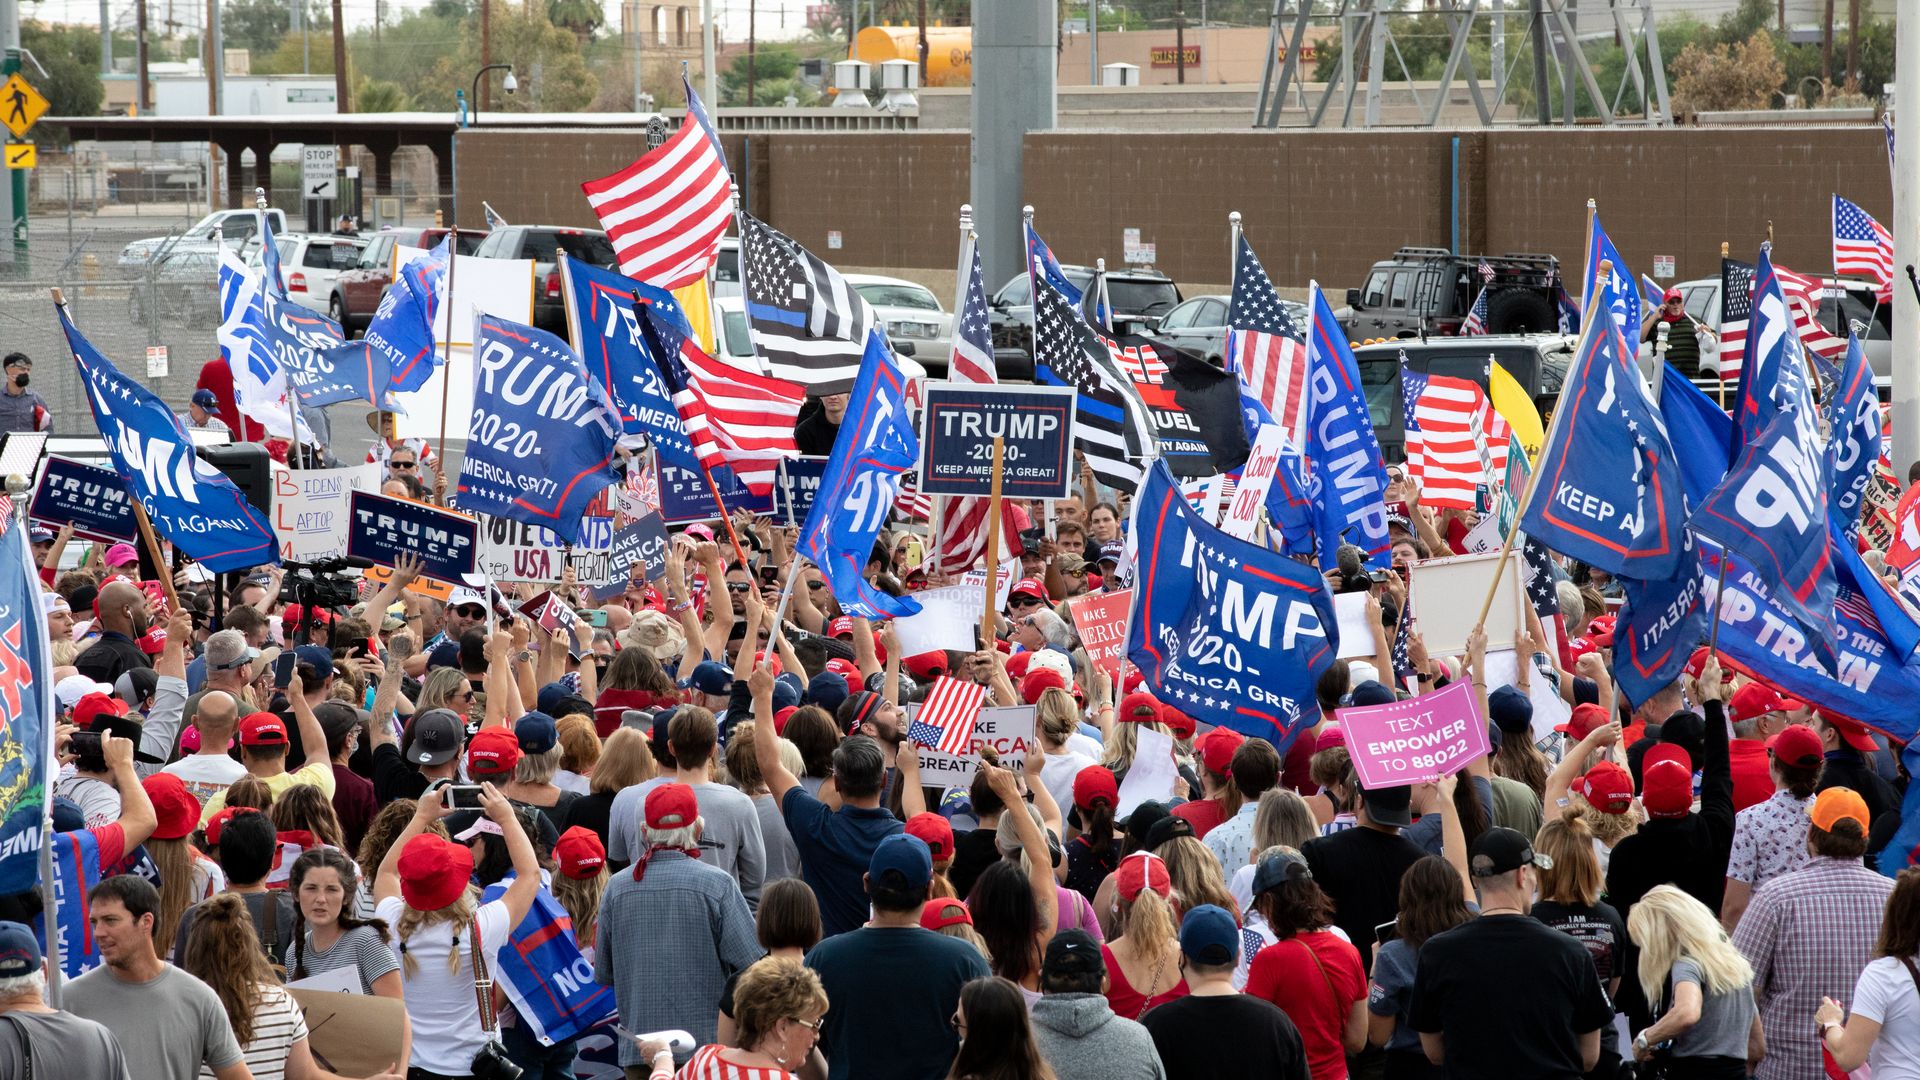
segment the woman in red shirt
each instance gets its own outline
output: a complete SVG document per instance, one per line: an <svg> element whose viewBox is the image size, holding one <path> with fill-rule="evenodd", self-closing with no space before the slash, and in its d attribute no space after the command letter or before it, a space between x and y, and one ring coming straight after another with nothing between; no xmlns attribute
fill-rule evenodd
<svg viewBox="0 0 1920 1080"><path fill-rule="evenodd" d="M1343 1080L1348 1074L1345 1055L1363 1050L1367 1037L1367 983L1356 947L1330 929L1333 905L1314 881L1303 857L1281 852L1268 856L1259 863L1254 880L1254 907L1265 919L1278 940L1256 954L1249 972L1245 993L1270 1001L1288 1015L1301 1035L1313 1080Z"/></svg>
<svg viewBox="0 0 1920 1080"><path fill-rule="evenodd" d="M820 1026L829 1003L817 975L796 959L768 956L744 970L732 992L737 1035L734 1047L715 1043L697 1048L689 1062L674 1071L672 1051L664 1040L651 1039L641 1044L641 1054L651 1063L651 1080L789 1080L809 1065L823 1074L826 1066L816 1050ZM628 1076L639 1072L629 1067Z"/></svg>
<svg viewBox="0 0 1920 1080"><path fill-rule="evenodd" d="M1150 852L1135 852L1122 861L1116 873L1117 936L1101 950L1109 975L1108 1000L1115 1015L1136 1020L1152 1006L1186 995L1188 990L1181 973L1177 935L1178 916L1173 907L1171 879L1164 861Z"/></svg>
<svg viewBox="0 0 1920 1080"><path fill-rule="evenodd" d="M594 705L595 728L599 736L604 739L620 726L623 712L630 709L647 710L678 705L680 697L671 679L645 650L630 646L619 650L607 671L605 682Z"/></svg>

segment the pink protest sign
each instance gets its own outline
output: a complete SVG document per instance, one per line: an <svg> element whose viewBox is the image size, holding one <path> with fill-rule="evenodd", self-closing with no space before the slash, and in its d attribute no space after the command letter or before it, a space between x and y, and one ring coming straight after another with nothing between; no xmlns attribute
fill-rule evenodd
<svg viewBox="0 0 1920 1080"><path fill-rule="evenodd" d="M1075 597L1068 600L1068 607L1076 629L1092 661L1117 680L1121 677L1132 596L1131 588L1117 591Z"/></svg>
<svg viewBox="0 0 1920 1080"><path fill-rule="evenodd" d="M1335 713L1346 734L1346 745L1362 786L1369 788L1402 786L1436 779L1459 771L1470 761L1489 752L1489 738L1485 719L1481 716L1470 684L1463 681L1418 697L1391 704L1340 709Z"/></svg>

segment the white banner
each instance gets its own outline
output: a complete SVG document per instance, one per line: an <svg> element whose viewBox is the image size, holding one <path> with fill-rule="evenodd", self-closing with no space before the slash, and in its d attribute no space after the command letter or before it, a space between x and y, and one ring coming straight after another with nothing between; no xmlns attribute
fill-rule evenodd
<svg viewBox="0 0 1920 1080"><path fill-rule="evenodd" d="M1222 530L1240 539L1254 542L1271 484L1276 472L1285 439L1284 429L1275 424L1263 424L1249 454L1221 525Z"/></svg>
<svg viewBox="0 0 1920 1080"><path fill-rule="evenodd" d="M350 493L355 490L378 494L382 467L375 462L343 468L291 471L277 464L273 466L274 490L272 524L282 559L303 562L321 561L346 555L348 532L347 525Z"/></svg>
<svg viewBox="0 0 1920 1080"><path fill-rule="evenodd" d="M560 584L563 559L572 562L579 585L604 584L610 572L610 556L615 529L612 517L587 516L581 520L580 541L568 556L563 543L548 529L498 517L481 516L481 540L477 557L477 571L497 582L510 581L552 585Z"/></svg>
<svg viewBox="0 0 1920 1080"><path fill-rule="evenodd" d="M921 613L893 620L903 656L912 656L923 652L944 649L972 652L976 647L976 633L984 615L984 585L955 585L913 593L913 599L923 607Z"/></svg>
<svg viewBox="0 0 1920 1080"><path fill-rule="evenodd" d="M451 356L447 366L438 369L418 391L400 396L407 413L396 417L396 426L401 436L437 438L441 430L443 385L450 369L454 380L444 388L448 434L464 441L471 425L474 370L471 353L476 311L526 324L533 322L534 264L531 260L509 260L456 256L457 265L451 268L452 296L438 306L434 330L438 350L447 349L449 325L453 328Z"/></svg>

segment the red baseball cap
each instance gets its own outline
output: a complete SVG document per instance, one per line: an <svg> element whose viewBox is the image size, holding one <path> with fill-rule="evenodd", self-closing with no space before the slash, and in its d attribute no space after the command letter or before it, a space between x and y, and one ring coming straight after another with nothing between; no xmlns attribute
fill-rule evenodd
<svg viewBox="0 0 1920 1080"><path fill-rule="evenodd" d="M1232 758L1245 739L1238 733L1226 728L1214 728L1202 741L1200 749L1202 762L1208 771L1221 776L1229 775Z"/></svg>
<svg viewBox="0 0 1920 1080"><path fill-rule="evenodd" d="M785 726L795 712L799 711L799 706L788 706L775 711L773 722L776 735L783 735Z"/></svg>
<svg viewBox="0 0 1920 1080"><path fill-rule="evenodd" d="M843 658L835 657L827 661L823 670L835 673L850 680L856 680L860 677L858 668L853 662Z"/></svg>
<svg viewBox="0 0 1920 1080"><path fill-rule="evenodd" d="M255 807L226 807L215 813L205 826L204 832L207 843L211 846L218 846L222 832L227 823L234 818L242 815L260 813Z"/></svg>
<svg viewBox="0 0 1920 1080"><path fill-rule="evenodd" d="M686 828L693 825L699 816L698 803L693 788L683 783L668 783L655 788L646 795L643 808L645 824L650 828L661 830Z"/></svg>
<svg viewBox="0 0 1920 1080"><path fill-rule="evenodd" d="M1050 597L1044 586L1037 578L1023 578L1016 582L1009 591L1009 603L1012 597L1023 593L1038 599L1044 604L1051 602Z"/></svg>
<svg viewBox="0 0 1920 1080"><path fill-rule="evenodd" d="M1197 728L1197 722L1192 718L1167 705L1161 705L1161 722L1166 725L1174 736L1179 739L1191 739Z"/></svg>
<svg viewBox="0 0 1920 1080"><path fill-rule="evenodd" d="M954 835L950 822L938 813L924 811L911 817L905 822L904 830L907 835L917 837L927 845L933 862L938 863L952 858L955 854Z"/></svg>
<svg viewBox="0 0 1920 1080"><path fill-rule="evenodd" d="M1010 679L1018 681L1027 673L1034 653L1024 651L1019 653L1013 653L1007 656L1005 668ZM1005 642L996 642L996 645L1004 650Z"/></svg>
<svg viewBox="0 0 1920 1080"><path fill-rule="evenodd" d="M829 624L828 637L838 638L842 636L850 636L853 632L853 621L851 617L841 616L832 620Z"/></svg>
<svg viewBox="0 0 1920 1080"><path fill-rule="evenodd" d="M1020 688L1022 698L1026 705L1035 705L1044 692L1049 688L1068 689L1067 681L1060 673L1048 667L1028 671L1021 679Z"/></svg>
<svg viewBox="0 0 1920 1080"><path fill-rule="evenodd" d="M1593 766L1587 773L1575 779L1571 787L1591 805L1602 812L1615 815L1625 813L1631 806L1633 798L1633 785L1630 773L1618 764L1610 761L1602 761Z"/></svg>
<svg viewBox="0 0 1920 1080"><path fill-rule="evenodd" d="M503 727L484 728L473 736L468 743L466 758L468 775L475 778L492 778L512 774L522 754L517 737L511 729Z"/></svg>
<svg viewBox="0 0 1920 1080"><path fill-rule="evenodd" d="M202 812L202 804L185 786L183 781L174 774L162 772L146 777L141 783L153 805L157 820L152 836L157 839L168 840L186 837L198 826Z"/></svg>
<svg viewBox="0 0 1920 1080"><path fill-rule="evenodd" d="M1570 658L1576 663L1580 657L1597 651L1599 647L1592 638L1583 636L1574 638L1569 642L1567 647Z"/></svg>
<svg viewBox="0 0 1920 1080"><path fill-rule="evenodd" d="M1735 692L1729 704L1730 719L1735 723L1752 720L1768 712L1784 711L1784 705L1780 697L1771 687L1759 682L1748 682Z"/></svg>
<svg viewBox="0 0 1920 1080"><path fill-rule="evenodd" d="M1850 747L1863 753L1872 753L1880 749L1864 725L1850 718L1827 712L1823 710L1818 715L1841 736L1842 740Z"/></svg>
<svg viewBox="0 0 1920 1080"><path fill-rule="evenodd" d="M1316 737L1314 745L1314 754L1336 747L1343 747L1347 744L1344 729L1338 722L1324 725Z"/></svg>
<svg viewBox="0 0 1920 1080"><path fill-rule="evenodd" d="M1703 671L1705 663L1710 654L1710 650L1705 646L1700 646L1693 652L1684 666L1684 671L1688 677L1698 679Z"/></svg>
<svg viewBox="0 0 1920 1080"><path fill-rule="evenodd" d="M238 729L241 746L276 746L289 744L288 732L284 721L272 713L262 711L249 714L241 720Z"/></svg>
<svg viewBox="0 0 1920 1080"><path fill-rule="evenodd" d="M1122 681L1122 693L1130 693L1140 688L1144 683L1144 673L1137 668L1132 668L1127 673Z"/></svg>
<svg viewBox="0 0 1920 1080"><path fill-rule="evenodd" d="M941 675L947 674L949 667L947 653L943 650L932 650L903 657L903 665L914 678L923 681L929 681Z"/></svg>
<svg viewBox="0 0 1920 1080"><path fill-rule="evenodd" d="M148 655L158 655L164 651L166 640L166 631L163 625L155 625L138 639L137 643L142 652Z"/></svg>
<svg viewBox="0 0 1920 1080"><path fill-rule="evenodd" d="M1167 866L1163 860L1150 852L1141 851L1131 854L1122 861L1117 871L1117 893L1122 901L1132 901L1145 889L1150 889L1164 897L1171 897L1172 887Z"/></svg>
<svg viewBox="0 0 1920 1080"><path fill-rule="evenodd" d="M1103 766L1091 765L1083 768L1075 777L1072 789L1074 806L1083 811L1089 811L1098 803L1104 801L1110 809L1118 805L1118 784L1111 770Z"/></svg>
<svg viewBox="0 0 1920 1080"><path fill-rule="evenodd" d="M1693 797L1691 756L1681 747L1671 744L1660 744L1647 751L1643 766L1642 803L1650 818L1681 818L1691 812Z"/></svg>
<svg viewBox="0 0 1920 1080"><path fill-rule="evenodd" d="M397 871L401 881L402 896L408 906L419 911L435 911L454 903L469 887L474 861L473 852L469 847L429 833L424 833L409 839L397 861Z"/></svg>
<svg viewBox="0 0 1920 1080"><path fill-rule="evenodd" d="M95 719L102 715L121 717L128 715L128 707L125 702L96 691L85 695L72 707L72 720L81 730L92 730Z"/></svg>
<svg viewBox="0 0 1920 1080"><path fill-rule="evenodd" d="M1612 647L1614 640L1614 633L1616 617L1612 615L1602 615L1591 620L1589 624L1588 635L1593 644L1598 647Z"/></svg>
<svg viewBox="0 0 1920 1080"><path fill-rule="evenodd" d="M563 833L552 850L563 875L574 880L588 880L596 877L606 865L606 854L602 842L594 832L582 826L572 826Z"/></svg>
<svg viewBox="0 0 1920 1080"><path fill-rule="evenodd" d="M1820 765L1824 757L1824 747L1819 735L1806 725L1793 724L1787 727L1767 740L1766 746L1775 759L1784 765L1802 768L1813 768Z"/></svg>
<svg viewBox="0 0 1920 1080"><path fill-rule="evenodd" d="M1606 710L1597 704L1583 703L1574 708L1568 721L1555 727L1554 731L1566 733L1576 741L1583 740L1594 731L1610 722L1610 717Z"/></svg>
<svg viewBox="0 0 1920 1080"><path fill-rule="evenodd" d="M956 925L972 925L973 921L969 910L962 900L947 898L934 898L925 902L920 917L920 926L924 929L937 930Z"/></svg>
<svg viewBox="0 0 1920 1080"><path fill-rule="evenodd" d="M1160 706L1150 694L1137 691L1124 695L1116 719L1121 722L1156 722L1162 719Z"/></svg>

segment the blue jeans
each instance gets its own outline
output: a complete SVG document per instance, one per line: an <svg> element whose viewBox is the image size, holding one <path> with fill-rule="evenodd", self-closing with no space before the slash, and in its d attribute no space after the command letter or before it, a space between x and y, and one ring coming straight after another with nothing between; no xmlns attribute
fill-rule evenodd
<svg viewBox="0 0 1920 1080"><path fill-rule="evenodd" d="M522 1080L577 1080L572 1068L577 1052L577 1039L569 1039L544 1047L523 1022L501 1029L502 1041L511 1060L523 1070Z"/></svg>

